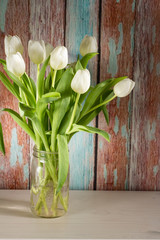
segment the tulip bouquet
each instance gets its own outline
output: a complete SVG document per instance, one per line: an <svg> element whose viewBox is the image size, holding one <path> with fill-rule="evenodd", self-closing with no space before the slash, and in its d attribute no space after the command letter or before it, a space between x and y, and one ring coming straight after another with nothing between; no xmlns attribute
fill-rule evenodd
<svg viewBox="0 0 160 240"><path fill-rule="evenodd" d="M72 136L79 131L84 131L90 133L96 133L102 136L109 142L109 137L108 133L100 129L87 125L102 111L108 125L109 123L109 118L106 105L116 97L125 97L131 92L135 84L132 80L126 77L112 78L99 83L95 87L91 86L91 80L90 73L86 67L90 59L97 55L97 43L95 37L85 36L80 45L80 54L76 62L68 64L68 53L67 48L63 46L59 46L55 48L49 44L45 44L44 41L34 41L30 40L28 44L28 53L31 61L37 65L37 81L36 85L31 77L29 77L25 71L25 63L22 56L23 52L23 46L18 36L5 36L5 47L6 61L0 58L0 61L6 74L0 72L0 79L5 86L19 101L19 114L10 108L3 108L0 111L8 112L17 123L33 140L37 148L48 153L53 152L58 152L58 162L56 167L52 160L46 166L45 177L40 176L41 182L39 189L30 188L35 194L39 192L38 206L34 208L40 213L43 206L48 215L49 211L45 201L46 193L45 189L46 179L52 180L54 187L54 196L51 211L55 212L55 201L60 200L63 207L67 210L66 204L61 194L61 191L67 177L69 166L69 161L68 144ZM0 150L5 154L5 150L1 123L0 125ZM51 70L46 74L47 69Z"/></svg>

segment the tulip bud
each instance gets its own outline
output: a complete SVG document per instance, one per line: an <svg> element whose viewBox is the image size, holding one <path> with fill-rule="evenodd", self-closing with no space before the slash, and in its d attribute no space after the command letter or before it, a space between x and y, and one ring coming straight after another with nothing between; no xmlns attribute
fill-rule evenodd
<svg viewBox="0 0 160 240"><path fill-rule="evenodd" d="M91 36L86 35L83 39L80 45L80 53L83 57L84 56L89 53L97 52L98 48L96 38Z"/></svg>
<svg viewBox="0 0 160 240"><path fill-rule="evenodd" d="M50 54L53 50L54 49L52 45L48 43L45 44L46 52L46 60L48 58Z"/></svg>
<svg viewBox="0 0 160 240"><path fill-rule="evenodd" d="M5 53L7 57L10 54L15 54L17 52L21 52L19 53L23 54L23 46L21 41L19 37L17 36L12 36L8 35L10 36L5 36L4 42L5 48Z"/></svg>
<svg viewBox="0 0 160 240"><path fill-rule="evenodd" d="M6 58L7 69L15 75L15 76L20 77L24 74L25 70L25 63L23 59L21 54L18 51L17 53L8 55Z"/></svg>
<svg viewBox="0 0 160 240"><path fill-rule="evenodd" d="M55 70L60 70L66 67L68 63L68 51L66 47L62 46L60 46L56 47L51 53L50 62L51 67Z"/></svg>
<svg viewBox="0 0 160 240"><path fill-rule="evenodd" d="M28 53L31 61L36 64L40 64L43 63L46 58L46 51L45 44L43 40L39 41L37 41L29 40L28 45Z"/></svg>
<svg viewBox="0 0 160 240"><path fill-rule="evenodd" d="M72 78L71 87L76 93L82 94L84 93L89 89L90 85L90 71L89 73L88 69L84 69L86 70L78 70L75 75L73 79Z"/></svg>
<svg viewBox="0 0 160 240"><path fill-rule="evenodd" d="M113 90L115 95L119 97L125 97L130 94L130 93L133 89L135 85L135 82L128 78L125 79L119 82L114 86Z"/></svg>

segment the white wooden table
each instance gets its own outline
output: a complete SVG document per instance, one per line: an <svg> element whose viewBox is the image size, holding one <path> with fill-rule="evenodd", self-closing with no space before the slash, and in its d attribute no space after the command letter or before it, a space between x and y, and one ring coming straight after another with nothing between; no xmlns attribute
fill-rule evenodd
<svg viewBox="0 0 160 240"><path fill-rule="evenodd" d="M19 190L0 190L0 239L79 239L129 239L160 239L160 192L134 192L82 191L70 191L70 206L69 211L65 216L54 219L49 219L34 217L30 211L29 204L29 191Z"/></svg>

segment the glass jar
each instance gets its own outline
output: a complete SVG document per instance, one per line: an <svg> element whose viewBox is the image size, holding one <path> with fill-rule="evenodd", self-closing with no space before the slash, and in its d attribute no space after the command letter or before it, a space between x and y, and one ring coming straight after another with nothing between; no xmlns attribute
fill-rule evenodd
<svg viewBox="0 0 160 240"><path fill-rule="evenodd" d="M57 193L56 191L58 175L58 153L42 151L38 150L36 146L34 146L33 151L33 155L31 163L31 178L30 199L30 203L32 212L36 215L42 217L58 217L64 215L67 211L68 207L69 191L69 170L68 175L66 180L61 190Z"/></svg>

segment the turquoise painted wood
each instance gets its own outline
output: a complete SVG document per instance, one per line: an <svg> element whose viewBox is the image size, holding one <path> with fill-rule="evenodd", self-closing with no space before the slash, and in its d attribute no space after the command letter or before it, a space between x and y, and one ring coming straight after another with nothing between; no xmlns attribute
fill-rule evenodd
<svg viewBox="0 0 160 240"><path fill-rule="evenodd" d="M67 0L66 13L66 40L65 38L66 45L69 51L69 55L70 61L76 60L79 53L79 47L82 40L85 35L94 35L98 40L99 17L98 19L99 9L99 1L95 0L89 1L91 0L83 0L81 1L77 0L71 1L73 0ZM69 147L70 151L70 171L71 175L70 180L70 189L93 189L94 181L94 172L95 150L95 136L90 134L84 133L77 133L71 140ZM97 60L96 58L91 61L89 68L92 73L92 84L95 85L97 81ZM95 127L95 120L90 124Z"/></svg>
<svg viewBox="0 0 160 240"><path fill-rule="evenodd" d="M66 45L69 51L69 60L74 61L78 56L80 42L86 34L96 36L99 46L99 56L91 61L88 67L92 74L92 85L111 77L127 75L137 83L132 95L123 99L114 100L108 107L110 115L110 124L108 128L102 114L90 124L94 126L98 126L111 134L111 143L109 144L101 138L91 134L77 133L71 141L69 146L70 150L70 189L124 190L160 190L160 108L160 87L159 83L160 71L160 38L159 34L160 24L160 0L154 0L64 0L0 0L0 58L4 58L4 34L17 35L22 39L25 50L24 57L28 73L36 80L35 67L29 60L27 52L27 44L29 39L37 40L42 39L54 45ZM5 158L0 152L0 188L29 188L29 174L30 155L32 151L33 144L28 137L13 121L9 115L1 113L0 120L3 126L6 154ZM0 107L10 107L18 111L17 101L13 98L0 82Z"/></svg>

